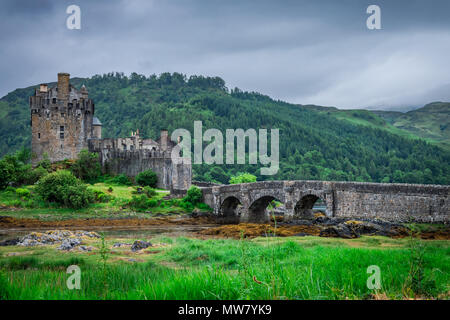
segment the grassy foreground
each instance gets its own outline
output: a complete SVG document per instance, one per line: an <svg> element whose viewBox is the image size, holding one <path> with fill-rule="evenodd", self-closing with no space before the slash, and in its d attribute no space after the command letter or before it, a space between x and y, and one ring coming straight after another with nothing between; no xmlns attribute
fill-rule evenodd
<svg viewBox="0 0 450 320"><path fill-rule="evenodd" d="M133 254L129 248L112 248L112 244L118 241L131 243L130 239L93 240L87 244L97 248L89 253L57 251L55 247L38 247L28 248L13 246L0 248L0 299L357 299L376 298L401 299L419 297L449 299L450 248L447 241L430 241L376 237L365 237L351 240L311 237L279 238L258 238L251 240L239 240L176 238L158 237L151 240L154 246ZM69 290L65 284L70 275L66 273L66 268L74 263L81 268L81 290ZM381 290L369 290L366 284L368 277L367 268L376 264L381 270Z"/></svg>

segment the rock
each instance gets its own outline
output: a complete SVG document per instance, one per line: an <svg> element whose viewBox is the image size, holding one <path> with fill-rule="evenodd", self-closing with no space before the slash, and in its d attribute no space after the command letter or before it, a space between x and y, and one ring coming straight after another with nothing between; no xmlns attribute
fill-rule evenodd
<svg viewBox="0 0 450 320"><path fill-rule="evenodd" d="M91 246L86 246L82 245L77 247L79 251L86 252L91 252L94 248Z"/></svg>
<svg viewBox="0 0 450 320"><path fill-rule="evenodd" d="M210 216L210 213L206 211L196 208L195 208L190 215L190 216L195 218L198 217L206 217Z"/></svg>
<svg viewBox="0 0 450 320"><path fill-rule="evenodd" d="M43 232L33 232L21 238L17 245L26 246L49 245L54 244L61 243L67 240L74 239L78 239L81 243L82 239L97 238L101 238L97 233L79 230L78 231L60 230L50 230Z"/></svg>
<svg viewBox="0 0 450 320"><path fill-rule="evenodd" d="M134 252L144 249L150 246L152 246L153 245L149 242L144 241L140 240L136 240L131 247L131 250Z"/></svg>
<svg viewBox="0 0 450 320"><path fill-rule="evenodd" d="M359 235L353 231L350 227L344 224L338 224L340 225L326 227L325 229L321 230L320 235L322 237L334 237L350 239L359 237Z"/></svg>
<svg viewBox="0 0 450 320"><path fill-rule="evenodd" d="M14 238L16 239L10 239L2 241L0 241L0 246L8 246L17 245L20 240L19 238Z"/></svg>
<svg viewBox="0 0 450 320"><path fill-rule="evenodd" d="M75 238L70 238L72 239L67 239L63 241L58 249L61 250L70 250L77 246L81 244L81 239Z"/></svg>
<svg viewBox="0 0 450 320"><path fill-rule="evenodd" d="M115 248L118 248L122 247L131 246L131 244L125 243L117 243L113 244L114 249Z"/></svg>

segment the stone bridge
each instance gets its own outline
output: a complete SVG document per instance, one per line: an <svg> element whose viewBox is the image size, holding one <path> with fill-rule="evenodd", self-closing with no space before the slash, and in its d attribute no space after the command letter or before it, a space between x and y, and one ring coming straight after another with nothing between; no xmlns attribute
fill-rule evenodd
<svg viewBox="0 0 450 320"><path fill-rule="evenodd" d="M450 186L446 185L391 184L373 183L313 181L268 181L242 184L207 187L202 188L204 202L214 209L214 215L226 222L264 222L269 220L268 204L275 199L284 204L284 221L299 219L307 219L312 217L312 208L318 199L322 199L325 204L327 216L353 218L379 218L385 220L397 222L413 221L420 222L449 222L450 201L449 200Z"/></svg>

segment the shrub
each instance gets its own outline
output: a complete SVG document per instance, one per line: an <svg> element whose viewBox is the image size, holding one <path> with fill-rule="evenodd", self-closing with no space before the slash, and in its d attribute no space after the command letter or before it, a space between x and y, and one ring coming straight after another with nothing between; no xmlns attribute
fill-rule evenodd
<svg viewBox="0 0 450 320"><path fill-rule="evenodd" d="M29 184L33 184L35 183L44 176L48 174L48 171L44 168L40 166L38 166L31 172L31 176Z"/></svg>
<svg viewBox="0 0 450 320"><path fill-rule="evenodd" d="M143 192L150 198L156 195L157 194L156 190L148 186L147 186L143 188Z"/></svg>
<svg viewBox="0 0 450 320"><path fill-rule="evenodd" d="M198 209L208 211L212 211L213 209L211 207L204 203L201 202L196 205Z"/></svg>
<svg viewBox="0 0 450 320"><path fill-rule="evenodd" d="M15 190L17 196L21 198L29 198L31 194L29 190L25 188L17 188L16 191Z"/></svg>
<svg viewBox="0 0 450 320"><path fill-rule="evenodd" d="M65 186L60 190L62 190L61 195L64 205L76 209L78 209L89 206L89 203L93 202L94 198L93 194L87 189L85 185L80 185L76 186Z"/></svg>
<svg viewBox="0 0 450 320"><path fill-rule="evenodd" d="M71 169L75 176L83 180L88 182L92 182L96 180L101 174L101 167L99 161L98 154L89 152L86 150L82 150L79 154L78 159L72 164Z"/></svg>
<svg viewBox="0 0 450 320"><path fill-rule="evenodd" d="M188 212L192 212L193 211L195 207L192 203L188 201L185 198L181 200L178 205L182 208L188 211Z"/></svg>
<svg viewBox="0 0 450 320"><path fill-rule="evenodd" d="M133 196L131 200L127 204L133 209L137 211L144 211L147 209L152 208L158 206L158 201L154 199L150 199L145 195L142 195L138 196Z"/></svg>
<svg viewBox="0 0 450 320"><path fill-rule="evenodd" d="M51 171L51 163L48 157L48 154L46 153L43 154L43 159L38 163L38 167L39 166L45 169L49 172Z"/></svg>
<svg viewBox="0 0 450 320"><path fill-rule="evenodd" d="M196 186L193 185L188 189L187 194L183 199L189 202L195 206L197 203L201 202L203 196L202 193L201 189Z"/></svg>
<svg viewBox="0 0 450 320"><path fill-rule="evenodd" d="M73 208L81 208L86 206L94 200L93 193L78 179L70 172L65 170L61 170L49 174L41 178L38 182L35 191L44 200L48 202L53 202Z"/></svg>
<svg viewBox="0 0 450 320"><path fill-rule="evenodd" d="M239 174L236 176L232 176L228 183L232 184L247 183L256 182L257 177L256 176L249 173L241 173L243 174Z"/></svg>
<svg viewBox="0 0 450 320"><path fill-rule="evenodd" d="M137 175L135 181L136 179L136 183L142 186L149 186L155 188L157 183L157 177L156 173L151 170L145 170Z"/></svg>
<svg viewBox="0 0 450 320"><path fill-rule="evenodd" d="M7 155L2 159L0 161L0 190L10 185L18 186L24 184L34 184L44 173L41 168L33 170L31 165L26 163L30 160L30 151L24 149L13 155Z"/></svg>
<svg viewBox="0 0 450 320"><path fill-rule="evenodd" d="M106 203L114 199L115 198L111 195L105 193L99 190L95 190L91 191L93 192L95 199L96 202Z"/></svg>
<svg viewBox="0 0 450 320"><path fill-rule="evenodd" d="M5 159L0 160L0 189L6 188L13 179L15 169L14 168L14 164L9 161L8 162L5 156Z"/></svg>
<svg viewBox="0 0 450 320"><path fill-rule="evenodd" d="M119 174L107 180L106 182L110 184L123 185L128 185L126 186L132 185L132 181L125 175L123 174Z"/></svg>

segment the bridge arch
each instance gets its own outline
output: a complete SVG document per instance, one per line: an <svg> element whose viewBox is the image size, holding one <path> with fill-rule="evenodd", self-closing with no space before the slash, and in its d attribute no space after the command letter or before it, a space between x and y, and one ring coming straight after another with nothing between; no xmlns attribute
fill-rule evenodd
<svg viewBox="0 0 450 320"><path fill-rule="evenodd" d="M272 201L281 201L277 198L271 195L265 195L261 197L252 202L248 210L248 221L251 222L266 222L270 220L269 211L268 213L267 208Z"/></svg>
<svg viewBox="0 0 450 320"><path fill-rule="evenodd" d="M328 206L327 204L326 197L321 194L309 193L307 194L303 194L297 202L294 208L294 214L295 218L300 219L310 219L314 217L314 212L313 208L314 208L316 204L320 204L324 206L323 210L326 215Z"/></svg>
<svg viewBox="0 0 450 320"><path fill-rule="evenodd" d="M224 222L230 223L235 222L239 222L241 212L239 210L242 205L242 203L238 197L232 196L227 196L222 202L220 206L219 215L219 216L223 221Z"/></svg>

